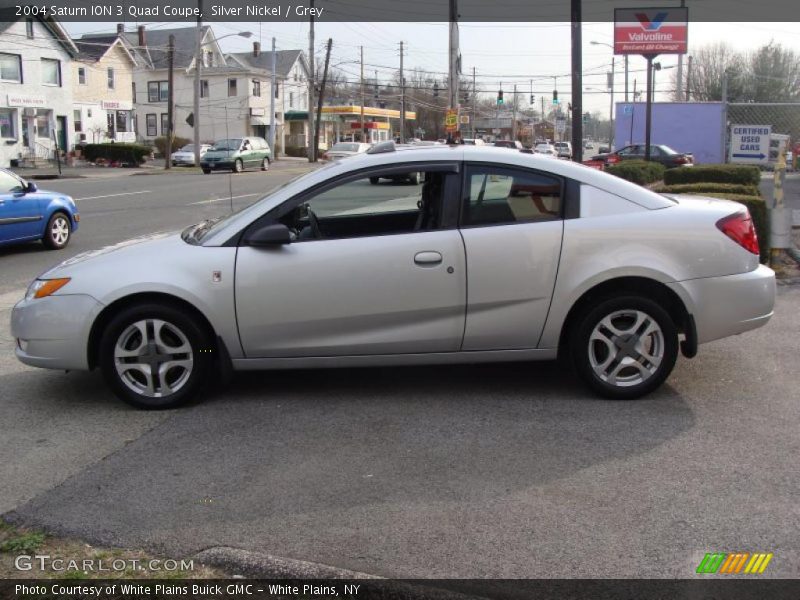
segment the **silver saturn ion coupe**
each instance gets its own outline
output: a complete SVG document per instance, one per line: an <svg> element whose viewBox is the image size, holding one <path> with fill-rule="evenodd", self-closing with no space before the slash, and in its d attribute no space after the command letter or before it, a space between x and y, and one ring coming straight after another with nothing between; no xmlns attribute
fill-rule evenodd
<svg viewBox="0 0 800 600"><path fill-rule="evenodd" d="M301 176L239 212L188 227L180 233L152 235L74 257L38 277L11 313L17 357L26 364L54 369L101 370L117 396L143 409L174 407L197 395L213 377L235 370L404 365L542 360L568 357L581 379L598 395L628 400L651 392L669 376L679 351L692 358L699 344L763 326L774 312L775 273L759 263L759 249L751 217L741 203L697 197L667 197L588 167L520 151L484 146L399 147L389 142Z"/></svg>

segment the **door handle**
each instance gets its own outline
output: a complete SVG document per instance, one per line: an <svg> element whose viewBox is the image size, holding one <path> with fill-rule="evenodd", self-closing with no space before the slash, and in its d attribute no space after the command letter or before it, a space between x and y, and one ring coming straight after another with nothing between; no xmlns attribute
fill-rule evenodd
<svg viewBox="0 0 800 600"><path fill-rule="evenodd" d="M423 266L434 266L441 263L443 259L442 255L438 252L432 251L426 251L417 253L414 258L414 262L418 265Z"/></svg>

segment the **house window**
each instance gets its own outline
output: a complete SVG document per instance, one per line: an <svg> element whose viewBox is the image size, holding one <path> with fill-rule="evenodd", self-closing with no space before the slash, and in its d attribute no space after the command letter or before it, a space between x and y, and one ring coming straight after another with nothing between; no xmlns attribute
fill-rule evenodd
<svg viewBox="0 0 800 600"><path fill-rule="evenodd" d="M168 113L161 113L161 135L163 136L167 135L168 131Z"/></svg>
<svg viewBox="0 0 800 600"><path fill-rule="evenodd" d="M205 53L204 60L204 66L209 67L214 67L214 53L210 51Z"/></svg>
<svg viewBox="0 0 800 600"><path fill-rule="evenodd" d="M115 87L115 82L114 69L109 67L107 70L107 88L113 90Z"/></svg>
<svg viewBox="0 0 800 600"><path fill-rule="evenodd" d="M13 109L0 108L0 137L5 138L15 138L15 133L16 111Z"/></svg>
<svg viewBox="0 0 800 600"><path fill-rule="evenodd" d="M50 122L50 110L37 109L36 121L37 137L42 138L50 138L51 133Z"/></svg>
<svg viewBox="0 0 800 600"><path fill-rule="evenodd" d="M132 128L130 128L130 111L116 111L116 132L125 132L132 131Z"/></svg>
<svg viewBox="0 0 800 600"><path fill-rule="evenodd" d="M74 109L73 114L74 132L83 132L82 125L82 111L79 109Z"/></svg>
<svg viewBox="0 0 800 600"><path fill-rule="evenodd" d="M135 105L136 103L136 87L135 82L132 82L132 101Z"/></svg>
<svg viewBox="0 0 800 600"><path fill-rule="evenodd" d="M79 85L86 85L87 81L86 68L84 67L78 67L78 81Z"/></svg>
<svg viewBox="0 0 800 600"><path fill-rule="evenodd" d="M154 113L146 114L146 132L147 137L157 137L157 115Z"/></svg>
<svg viewBox="0 0 800 600"><path fill-rule="evenodd" d="M41 58L42 82L43 84L48 85L61 86L60 60Z"/></svg>
<svg viewBox="0 0 800 600"><path fill-rule="evenodd" d="M253 80L253 90L252 95L255 96L260 97L261 95L261 82L258 80Z"/></svg>
<svg viewBox="0 0 800 600"><path fill-rule="evenodd" d="M92 110L91 108L87 108L87 118L92 118Z"/></svg>
<svg viewBox="0 0 800 600"><path fill-rule="evenodd" d="M28 18L27 20L26 18L26 34L28 39L34 39L34 27L33 20L32 18Z"/></svg>
<svg viewBox="0 0 800 600"><path fill-rule="evenodd" d="M289 97L289 104L290 108L293 108L294 106L294 93L292 92L290 92Z"/></svg>
<svg viewBox="0 0 800 600"><path fill-rule="evenodd" d="M169 94L168 81L148 81L148 102L164 102L168 100Z"/></svg>
<svg viewBox="0 0 800 600"><path fill-rule="evenodd" d="M209 97L209 84L208 80L201 80L200 85L200 96L201 98L205 98Z"/></svg>
<svg viewBox="0 0 800 600"><path fill-rule="evenodd" d="M19 55L9 54L0 54L0 80L21 83L22 81L21 58Z"/></svg>
<svg viewBox="0 0 800 600"><path fill-rule="evenodd" d="M237 80L235 79L228 79L228 96L230 97L237 96Z"/></svg>
<svg viewBox="0 0 800 600"><path fill-rule="evenodd" d="M275 93L274 95L277 100L279 97L279 84L277 81L275 84Z"/></svg>

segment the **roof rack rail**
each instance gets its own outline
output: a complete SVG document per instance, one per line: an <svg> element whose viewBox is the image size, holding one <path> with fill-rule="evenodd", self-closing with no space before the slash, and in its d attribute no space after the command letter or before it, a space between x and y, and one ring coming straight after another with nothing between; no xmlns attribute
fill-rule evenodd
<svg viewBox="0 0 800 600"><path fill-rule="evenodd" d="M366 153L369 154L376 154L392 152L396 152L396 147L395 142L390 140L376 144L369 149Z"/></svg>

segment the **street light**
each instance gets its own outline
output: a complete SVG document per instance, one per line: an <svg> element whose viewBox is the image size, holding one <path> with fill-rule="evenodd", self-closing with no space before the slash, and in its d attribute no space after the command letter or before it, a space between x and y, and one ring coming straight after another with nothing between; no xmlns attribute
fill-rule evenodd
<svg viewBox="0 0 800 600"><path fill-rule="evenodd" d="M200 132L199 123L200 101L201 73L202 61L202 47L211 42L202 43L202 32L200 19L198 21L196 35L195 72L193 114L195 166L200 167ZM239 36L244 38L248 38L252 37L253 33L249 31L243 31L224 35L213 40L217 42L222 39L233 36Z"/></svg>
<svg viewBox="0 0 800 600"><path fill-rule="evenodd" d="M629 68L628 56L627 53L624 57L624 67L625 75L624 82L625 102L628 102L628 90ZM595 41L590 41L590 45L600 45L608 47L613 50L615 49L613 45L608 43Z"/></svg>

